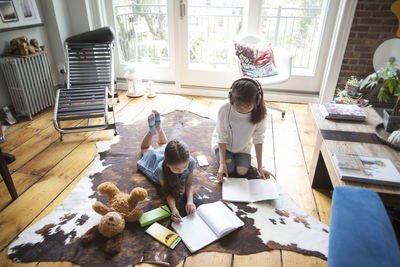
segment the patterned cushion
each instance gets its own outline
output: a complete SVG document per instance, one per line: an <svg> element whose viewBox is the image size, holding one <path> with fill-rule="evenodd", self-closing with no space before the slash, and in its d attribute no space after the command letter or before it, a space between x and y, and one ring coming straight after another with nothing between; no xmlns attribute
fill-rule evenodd
<svg viewBox="0 0 400 267"><path fill-rule="evenodd" d="M243 65L242 63L242 71L244 75L250 77L254 78L258 78L272 76L277 74L276 69L272 61L271 61L264 65Z"/></svg>
<svg viewBox="0 0 400 267"><path fill-rule="evenodd" d="M271 76L277 74L275 67L272 61L273 57L273 53L272 49L270 45L260 44L254 44L252 45L239 43L235 43L234 46L235 46L236 54L240 61L244 75L255 78Z"/></svg>

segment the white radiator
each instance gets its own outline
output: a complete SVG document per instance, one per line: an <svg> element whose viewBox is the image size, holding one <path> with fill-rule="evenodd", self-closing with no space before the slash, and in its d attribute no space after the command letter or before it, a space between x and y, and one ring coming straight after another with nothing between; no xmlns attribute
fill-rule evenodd
<svg viewBox="0 0 400 267"><path fill-rule="evenodd" d="M53 105L55 100L55 91L53 85L47 58L47 55L45 51L41 51L36 54L22 57L4 57L0 58L0 68L2 69L9 92L16 112L21 115L28 116L30 120L32 120L32 116Z"/></svg>

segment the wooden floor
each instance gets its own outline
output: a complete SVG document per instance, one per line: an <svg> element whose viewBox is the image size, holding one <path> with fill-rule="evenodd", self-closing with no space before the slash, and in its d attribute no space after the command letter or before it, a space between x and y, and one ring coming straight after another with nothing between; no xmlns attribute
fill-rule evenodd
<svg viewBox="0 0 400 267"><path fill-rule="evenodd" d="M55 263L37 262L24 264L13 262L7 258L7 248L20 232L47 215L61 204L88 169L96 153L95 142L113 138L113 130L64 135L64 141L59 141L59 135L52 125L52 108L35 116L33 121L22 122L12 126L6 131L7 141L1 145L2 150L15 155L16 161L9 165L19 198L12 202L4 182L0 180L0 266L73 266L68 262L59 262ZM331 199L328 193L311 189L308 178L308 170L312 156L315 131L306 104L272 103L287 110L285 118L281 119L279 111L269 110L264 156L264 165L277 176L278 182L283 188L306 213L329 225ZM145 118L153 108L163 113L177 109L186 110L215 119L218 108L225 99L159 94L154 98L127 98L123 92L120 95L120 102L115 105L117 121L130 122ZM326 261L317 258L283 250L273 250L273 251L241 256L219 253L200 253L185 259L178 266L227 266L327 266ZM139 266L152 266L146 263Z"/></svg>

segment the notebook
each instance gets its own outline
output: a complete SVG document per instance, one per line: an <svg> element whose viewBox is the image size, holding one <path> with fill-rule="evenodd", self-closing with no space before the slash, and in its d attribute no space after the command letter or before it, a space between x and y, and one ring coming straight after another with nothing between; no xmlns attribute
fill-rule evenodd
<svg viewBox="0 0 400 267"><path fill-rule="evenodd" d="M339 104L325 103L320 105L320 110L325 119L331 119L348 120L363 121L366 119L366 115L357 105L347 104Z"/></svg>
<svg viewBox="0 0 400 267"><path fill-rule="evenodd" d="M400 175L397 169L389 158L382 157L368 156L353 154L342 153L336 152L338 153L334 153L333 158L339 172L340 179L347 181L351 181L369 183L384 185L395 186L400 186Z"/></svg>
<svg viewBox="0 0 400 267"><path fill-rule="evenodd" d="M145 232L161 243L172 249L174 249L179 242L180 242L181 238L178 234L158 223L153 223Z"/></svg>
<svg viewBox="0 0 400 267"><path fill-rule="evenodd" d="M161 220L170 216L170 214L166 211L170 211L167 205L164 205L163 208L165 209L160 208L157 208L146 212L139 218L139 222L142 228L153 223L157 221Z"/></svg>
<svg viewBox="0 0 400 267"><path fill-rule="evenodd" d="M173 222L172 225L173 229L181 236L183 242L192 254L193 253L207 245L239 228L245 224L227 207L227 206L220 201L211 203L203 204L198 207L196 212L192 215L184 217L180 223Z"/></svg>
<svg viewBox="0 0 400 267"><path fill-rule="evenodd" d="M263 200L275 199L279 197L275 179L253 179L249 180L245 178L226 178L222 186L222 199L225 200L235 202L255 202Z"/></svg>

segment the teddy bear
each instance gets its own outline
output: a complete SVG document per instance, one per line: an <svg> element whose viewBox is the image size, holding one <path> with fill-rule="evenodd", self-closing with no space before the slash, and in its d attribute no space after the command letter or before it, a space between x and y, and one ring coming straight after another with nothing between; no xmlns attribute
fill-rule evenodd
<svg viewBox="0 0 400 267"><path fill-rule="evenodd" d="M97 189L100 194L106 196L108 200L108 206L98 201L95 202L92 207L97 213L103 216L100 221L99 225L97 225L88 230L81 238L81 243L87 243L93 240L98 233L108 238L105 251L109 254L115 254L119 252L122 244L122 233L125 227L125 222L133 222L138 220L142 216L143 212L141 209L136 207L139 202L144 200L147 196L147 191L139 186L135 188L128 194L120 191L117 186L110 182L106 182L99 185Z"/></svg>
<svg viewBox="0 0 400 267"><path fill-rule="evenodd" d="M10 41L10 45L6 50L6 54L11 55L19 55L26 56L30 54L35 54L35 53L40 51L39 44L37 40L38 39L31 39L28 44L28 38L24 36L20 36L22 37L15 38Z"/></svg>

